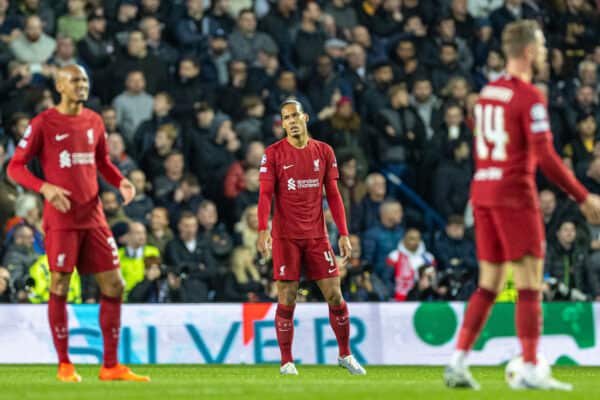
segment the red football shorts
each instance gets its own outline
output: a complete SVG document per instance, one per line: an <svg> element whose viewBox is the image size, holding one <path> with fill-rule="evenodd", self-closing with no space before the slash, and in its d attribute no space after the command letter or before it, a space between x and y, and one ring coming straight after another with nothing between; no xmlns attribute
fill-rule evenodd
<svg viewBox="0 0 600 400"><path fill-rule="evenodd" d="M332 248L327 238L311 239L281 239L273 238L272 245L273 276L275 280L280 280L299 281L302 271L307 279L312 280L319 280L339 276L339 273Z"/></svg>
<svg viewBox="0 0 600 400"><path fill-rule="evenodd" d="M477 254L479 260L497 263L515 261L527 255L540 259L544 259L545 243L545 236L543 223L539 210L530 208L525 209L474 207L475 234Z"/></svg>
<svg viewBox="0 0 600 400"><path fill-rule="evenodd" d="M97 228L74 230L50 230L46 233L45 240L45 244L50 270L58 272L73 272L75 265L80 274L93 274L120 268L119 258L116 243L109 228L107 227L99 227Z"/></svg>

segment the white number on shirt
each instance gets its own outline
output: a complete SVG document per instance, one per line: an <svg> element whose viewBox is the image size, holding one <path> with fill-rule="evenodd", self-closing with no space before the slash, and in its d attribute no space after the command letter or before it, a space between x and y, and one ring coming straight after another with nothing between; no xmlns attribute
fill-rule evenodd
<svg viewBox="0 0 600 400"><path fill-rule="evenodd" d="M500 106L487 105L483 106L478 103L475 107L476 131L476 145L477 155L479 159L487 159L490 157L488 144L491 143L493 145L491 155L491 159L497 161L503 161L507 159L506 146L509 138L504 126L504 108Z"/></svg>

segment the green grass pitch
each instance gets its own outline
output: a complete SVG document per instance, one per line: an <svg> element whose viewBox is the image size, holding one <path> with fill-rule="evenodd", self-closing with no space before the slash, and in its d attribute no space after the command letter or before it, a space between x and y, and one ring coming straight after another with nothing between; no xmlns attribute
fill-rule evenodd
<svg viewBox="0 0 600 400"><path fill-rule="evenodd" d="M0 365L0 399L23 400L35 399L46 400L99 400L158 399L165 400L188 399L235 399L284 400L299 399L308 400L323 399L398 400L483 399L544 399L600 399L600 368L570 367L554 367L554 374L557 378L572 382L576 387L572 393L551 392L515 392L509 390L503 380L503 369L499 367L473 368L473 373L483 386L483 390L479 392L446 389L441 382L442 367L395 367L367 366L368 376L351 376L342 368L331 366L298 366L300 376L279 376L277 365L243 366L239 365L229 366L184 366L180 365L156 366L135 366L135 372L152 375L152 383L100 382L97 378L98 366L77 366L84 382L77 384L66 384L55 381L56 366Z"/></svg>

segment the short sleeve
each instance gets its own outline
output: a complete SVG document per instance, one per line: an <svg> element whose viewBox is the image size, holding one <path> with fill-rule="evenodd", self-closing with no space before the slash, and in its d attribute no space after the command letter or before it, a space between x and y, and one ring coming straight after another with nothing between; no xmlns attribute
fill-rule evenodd
<svg viewBox="0 0 600 400"><path fill-rule="evenodd" d="M534 141L551 139L552 136L547 107L546 102L542 95L539 91L535 90L528 96L523 105L523 126L528 141Z"/></svg>
<svg viewBox="0 0 600 400"><path fill-rule="evenodd" d="M259 170L259 180L276 180L275 171L275 165L272 148L268 147L263 155L261 160L261 164Z"/></svg>
<svg viewBox="0 0 600 400"><path fill-rule="evenodd" d="M327 166L326 170L325 181L334 180L339 179L339 174L337 162L334 152L331 146L326 145L326 166Z"/></svg>

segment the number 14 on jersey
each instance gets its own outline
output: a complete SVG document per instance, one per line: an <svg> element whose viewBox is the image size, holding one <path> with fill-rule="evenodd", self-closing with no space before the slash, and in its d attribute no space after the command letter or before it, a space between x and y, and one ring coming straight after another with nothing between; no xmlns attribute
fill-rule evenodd
<svg viewBox="0 0 600 400"><path fill-rule="evenodd" d="M476 145L477 157L482 160L490 159L490 144L491 146L491 160L496 161L504 161L507 159L506 146L509 136L505 130L504 107L490 104L485 105L477 104L475 108L476 132Z"/></svg>

